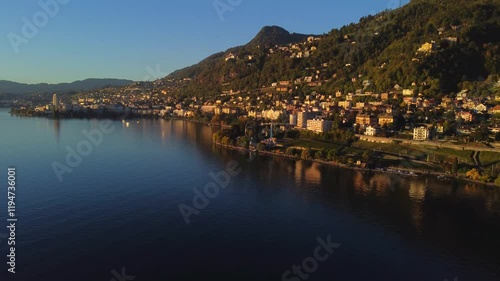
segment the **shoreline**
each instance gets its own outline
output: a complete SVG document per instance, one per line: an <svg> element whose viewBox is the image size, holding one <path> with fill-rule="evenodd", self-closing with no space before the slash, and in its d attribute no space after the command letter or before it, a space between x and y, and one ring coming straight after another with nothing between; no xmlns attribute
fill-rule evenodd
<svg viewBox="0 0 500 281"><path fill-rule="evenodd" d="M465 177L439 172L434 172L422 170L412 170L399 167L388 167L372 169L371 168L353 167L337 162L314 159L304 159L300 157L267 151L257 151L256 149L255 153L261 155L299 160L308 161L324 165L358 171L374 173L379 173L397 175L403 178L417 178L421 176L430 176L438 179L444 182L453 181L472 183L482 185L486 187L500 187L494 183L487 183L480 181L469 179ZM61 117L55 118L52 116L34 116L22 115L9 112L11 115L15 115L20 117L55 119L69 119L110 120L116 121L123 120L141 119L152 120L170 120L183 121L208 126L214 128L222 127L206 121L188 119L180 117L167 117L151 116L147 117L141 116L124 116L115 118L103 117L80 118L70 117ZM212 143L215 145L222 148L248 153L254 152L251 150L235 146L230 146L217 143Z"/></svg>
<svg viewBox="0 0 500 281"><path fill-rule="evenodd" d="M351 167L337 162L314 159L305 159L295 156L288 155L267 151L255 151L235 146L230 146L217 143L213 143L214 146L230 150L248 153L255 152L257 155L296 160L308 161L313 163L317 163L323 165L357 171L372 173L378 173L388 175L396 175L402 178L408 178L431 177L440 180L444 183L452 181L467 183L472 183L492 188L498 188L499 186L492 183L487 183L444 173L419 170L413 170L397 167L378 168L374 169L358 167Z"/></svg>

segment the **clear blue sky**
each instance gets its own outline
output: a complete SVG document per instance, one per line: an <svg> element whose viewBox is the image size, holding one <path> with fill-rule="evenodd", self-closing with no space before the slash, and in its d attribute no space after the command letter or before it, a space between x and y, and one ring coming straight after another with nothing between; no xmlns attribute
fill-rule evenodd
<svg viewBox="0 0 500 281"><path fill-rule="evenodd" d="M154 70L159 64L161 72L168 73L180 68L196 63L209 55L250 41L264 25L279 25L292 32L321 34L350 23L358 21L360 17L400 5L409 0L352 0L348 1L314 0L305 1L291 0L215 0L221 3L241 3L223 14L222 21L214 7L214 0L187 0L179 1L157 0L43 0L40 2L69 1L66 5L59 5L59 10L52 18L49 14L47 25L40 27L32 38L28 38L18 46L19 53L15 53L11 43L12 35L23 36L22 29L24 25L22 18L26 17L32 24L34 15L39 15L38 24L43 24L43 11L38 1L20 0L0 1L0 79L28 83L45 82L49 83L68 82L89 78L122 78L140 81L148 75L147 66Z"/></svg>

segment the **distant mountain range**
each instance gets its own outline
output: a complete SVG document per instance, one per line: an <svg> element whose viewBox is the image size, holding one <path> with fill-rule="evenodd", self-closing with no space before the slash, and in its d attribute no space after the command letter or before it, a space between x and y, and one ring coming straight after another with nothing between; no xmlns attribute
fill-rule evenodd
<svg viewBox="0 0 500 281"><path fill-rule="evenodd" d="M26 84L2 80L0 80L0 94L30 94L53 93L63 93L85 91L102 88L110 86L125 86L134 83L134 81L121 79L88 79L81 81L76 81L71 83L49 84L44 83L38 84Z"/></svg>

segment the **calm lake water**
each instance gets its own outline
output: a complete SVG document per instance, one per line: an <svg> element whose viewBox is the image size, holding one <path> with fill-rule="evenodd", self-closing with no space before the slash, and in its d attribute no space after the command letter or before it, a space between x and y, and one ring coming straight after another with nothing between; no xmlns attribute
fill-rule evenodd
<svg viewBox="0 0 500 281"><path fill-rule="evenodd" d="M56 281L121 280L113 275L112 270L121 273L124 268L129 280L141 281L174 280L282 280L283 273L312 256L321 238L342 245L308 274L308 280L389 280L422 281L465 280L478 281L500 280L500 190L472 185L442 182L432 178L411 179L381 174L367 174L307 162L260 156L252 159L247 156L213 147L211 143L212 127L179 121L143 120L128 124L113 122L114 127L72 173L65 173L61 184L51 166L54 161L66 164L67 146L74 148L85 138L81 131L99 128L98 120L56 120L11 117L7 109L0 109L0 209L0 233L6 233L7 167L17 167L17 198L16 275L7 274L7 245L4 238L0 244L0 280L39 280ZM230 184L210 201L207 207L190 217L190 225L186 224L179 210L179 203L193 206L194 188L201 189L213 181L209 173L223 171L231 161L236 161L243 171L230 178ZM304 280L297 275L290 274L288 280Z"/></svg>

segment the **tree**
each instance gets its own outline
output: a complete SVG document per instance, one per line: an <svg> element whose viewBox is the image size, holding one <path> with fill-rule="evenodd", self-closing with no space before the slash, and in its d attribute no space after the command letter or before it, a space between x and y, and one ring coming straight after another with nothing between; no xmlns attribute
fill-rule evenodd
<svg viewBox="0 0 500 281"><path fill-rule="evenodd" d="M315 153L315 159L317 159L321 160L326 158L326 150L322 149L321 150L317 150Z"/></svg>
<svg viewBox="0 0 500 281"><path fill-rule="evenodd" d="M336 160L337 156L337 154L335 150L333 149L331 150L329 150L327 155L327 159L330 161L332 161Z"/></svg>
<svg viewBox="0 0 500 281"><path fill-rule="evenodd" d="M466 177L473 180L479 180L481 179L481 175L477 169L473 169L471 170L466 173Z"/></svg>
<svg viewBox="0 0 500 281"><path fill-rule="evenodd" d="M481 181L487 183L491 181L490 175L486 174L483 174L480 178Z"/></svg>
<svg viewBox="0 0 500 281"><path fill-rule="evenodd" d="M221 143L224 145L231 146L235 145L234 144L234 141L229 137L228 136L224 136L222 139Z"/></svg>
<svg viewBox="0 0 500 281"><path fill-rule="evenodd" d="M480 128L476 129L476 131L470 136L476 141L489 141L489 130L487 126L481 126Z"/></svg>
<svg viewBox="0 0 500 281"><path fill-rule="evenodd" d="M457 174L459 167L459 162L458 157L455 157L455 158L452 165L452 172L453 174Z"/></svg>
<svg viewBox="0 0 500 281"><path fill-rule="evenodd" d="M498 177L497 178L494 183L496 184L494 185L500 186L500 176Z"/></svg>
<svg viewBox="0 0 500 281"><path fill-rule="evenodd" d="M296 139L300 137L300 134L301 132L297 130L291 130L286 132L286 136L287 138Z"/></svg>
<svg viewBox="0 0 500 281"><path fill-rule="evenodd" d="M257 150L260 151L264 151L266 150L266 146L265 144L261 142L261 144L260 142L257 146Z"/></svg>
<svg viewBox="0 0 500 281"><path fill-rule="evenodd" d="M309 159L310 155L310 149L303 149L301 154L301 158L303 159L307 159L305 160Z"/></svg>
<svg viewBox="0 0 500 281"><path fill-rule="evenodd" d="M216 126L220 125L221 121L221 116L219 115L214 115L212 119L211 118L211 123L214 125L218 125Z"/></svg>
<svg viewBox="0 0 500 281"><path fill-rule="evenodd" d="M221 140L221 136L220 131L213 133L212 139L213 143L219 143Z"/></svg>
<svg viewBox="0 0 500 281"><path fill-rule="evenodd" d="M248 148L250 143L250 140L246 137L241 137L239 138L238 139L238 146L242 147L243 148Z"/></svg>
<svg viewBox="0 0 500 281"><path fill-rule="evenodd" d="M450 135L452 134L452 127L449 120L445 120L443 123L443 128L444 134L449 136Z"/></svg>
<svg viewBox="0 0 500 281"><path fill-rule="evenodd" d="M497 132L495 135L495 141L500 141L500 132Z"/></svg>
<svg viewBox="0 0 500 281"><path fill-rule="evenodd" d="M361 157L363 162L369 164L367 163L371 163L372 159L372 155L370 151L369 150L365 150L362 155Z"/></svg>

